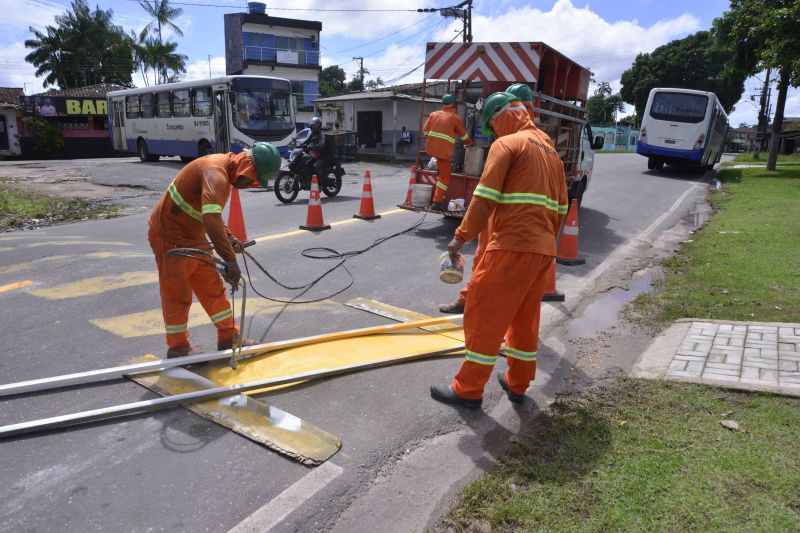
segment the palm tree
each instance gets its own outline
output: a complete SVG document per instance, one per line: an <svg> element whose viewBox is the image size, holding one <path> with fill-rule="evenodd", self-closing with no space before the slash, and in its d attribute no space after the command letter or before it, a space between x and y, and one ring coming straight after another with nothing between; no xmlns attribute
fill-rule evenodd
<svg viewBox="0 0 800 533"><path fill-rule="evenodd" d="M149 31L156 24L159 43L163 42L162 35L162 25L166 26L173 30L179 36L183 37L183 31L171 21L182 14L182 8L174 8L169 5L169 0L138 0L139 5L155 20L151 22L144 28Z"/></svg>

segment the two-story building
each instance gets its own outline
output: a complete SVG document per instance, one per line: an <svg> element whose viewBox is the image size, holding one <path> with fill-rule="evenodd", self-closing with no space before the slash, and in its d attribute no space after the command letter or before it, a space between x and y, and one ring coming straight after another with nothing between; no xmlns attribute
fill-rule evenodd
<svg viewBox="0 0 800 533"><path fill-rule="evenodd" d="M322 22L274 17L266 14L266 6L260 2L248 2L248 13L224 14L226 74L230 75L243 74L273 76L291 80L297 109L296 121L298 130L303 128L314 115L314 103L319 96L319 74L321 70L320 62L319 41Z"/></svg>

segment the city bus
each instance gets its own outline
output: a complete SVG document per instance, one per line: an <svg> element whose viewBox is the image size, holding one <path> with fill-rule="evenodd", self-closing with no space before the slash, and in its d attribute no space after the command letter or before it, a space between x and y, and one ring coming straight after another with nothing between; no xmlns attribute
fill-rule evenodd
<svg viewBox="0 0 800 533"><path fill-rule="evenodd" d="M180 156L183 161L212 153L239 152L259 141L270 141L284 154L295 132L295 117L290 80L272 77L236 75L108 92L109 131L113 148L117 151L137 154L142 161L157 161L160 156Z"/></svg>
<svg viewBox="0 0 800 533"><path fill-rule="evenodd" d="M669 88L655 88L650 91L641 124L640 138L635 152L648 158L648 170L661 170L665 164L695 166L710 170L720 160L728 127L728 117L714 92L685 89Z"/></svg>

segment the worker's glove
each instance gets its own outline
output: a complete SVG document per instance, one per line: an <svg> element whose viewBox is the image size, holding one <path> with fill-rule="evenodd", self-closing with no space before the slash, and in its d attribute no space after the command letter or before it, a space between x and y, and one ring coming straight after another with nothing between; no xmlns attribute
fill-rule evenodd
<svg viewBox="0 0 800 533"><path fill-rule="evenodd" d="M243 253L243 249L242 244L236 237L231 234L232 235L228 235L229 239L230 242L235 253L239 254Z"/></svg>
<svg viewBox="0 0 800 533"><path fill-rule="evenodd" d="M226 265L223 275L224 280L228 283L233 287L237 287L239 282L241 278L241 273L240 269L236 260L226 261L225 265Z"/></svg>

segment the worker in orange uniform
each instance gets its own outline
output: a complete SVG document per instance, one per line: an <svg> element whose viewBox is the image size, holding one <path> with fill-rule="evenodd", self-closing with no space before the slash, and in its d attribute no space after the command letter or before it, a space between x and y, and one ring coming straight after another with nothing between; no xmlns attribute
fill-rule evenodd
<svg viewBox="0 0 800 533"><path fill-rule="evenodd" d="M241 189L260 185L266 188L268 180L280 167L281 160L279 152L272 144L259 142L251 149L240 153L212 154L192 161L180 171L150 215L148 238L155 257L158 270L163 317L165 323L168 358L191 355L197 353L189 343L188 316L194 293L218 330L218 350L231 349L238 332L238 325L234 321L232 308L219 275L210 264L187 257L168 254L168 250L185 247L198 248L205 244L207 234L217 254L225 261L225 280L236 288L241 276L234 250L241 252L241 246L222 221L222 211L229 198L231 186Z"/></svg>
<svg viewBox="0 0 800 533"><path fill-rule="evenodd" d="M505 91L518 97L527 111L532 123L534 119L533 98L533 92L527 84L517 83L509 86ZM468 285L465 285L461 290L456 301L448 304L442 304L438 307L441 313L460 314L464 312L468 291ZM478 238L478 244L472 262L472 271L475 271L486 247L486 243L489 237L489 230L487 226Z"/></svg>
<svg viewBox="0 0 800 533"><path fill-rule="evenodd" d="M451 257L455 261L464 243L474 239L489 223L491 231L485 250L470 280L464 318L466 358L451 385L431 385L431 397L441 402L475 408L481 406L484 387L491 374L504 338L507 348L508 371L497 378L512 402L522 402L527 388L535 376L541 299L545 289L545 275L556 254L556 237L568 209L566 181L562 162L545 134L533 126L523 105L513 93L493 93L483 104L481 133L487 136L494 133L497 138L491 146L482 175L466 214L448 247Z"/></svg>
<svg viewBox="0 0 800 533"><path fill-rule="evenodd" d="M456 107L456 97L449 93L442 97L443 108L430 114L423 127L423 133L426 137L425 152L430 156L435 157L438 170L438 178L434 189L434 193L430 210L441 212L445 210L444 201L452 173L451 164L455 146L456 138L460 138L465 146L471 146L472 142L469 137Z"/></svg>

